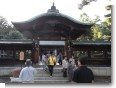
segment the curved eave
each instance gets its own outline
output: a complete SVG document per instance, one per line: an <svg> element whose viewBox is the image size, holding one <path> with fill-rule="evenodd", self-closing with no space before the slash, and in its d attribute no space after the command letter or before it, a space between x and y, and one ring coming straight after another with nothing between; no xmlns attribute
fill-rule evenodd
<svg viewBox="0 0 116 88"><path fill-rule="evenodd" d="M23 28L24 27L28 25L29 27L31 23L32 24L38 20L45 17L52 17L52 16L64 18L69 21L73 23L73 24L77 24L81 26L84 26L82 25L89 27L93 26L95 23L83 23L74 19L74 18L68 16L60 13L50 12L46 13L43 14L39 15L38 15L28 20L20 22L11 22L13 23L15 27L20 27L20 24Z"/></svg>

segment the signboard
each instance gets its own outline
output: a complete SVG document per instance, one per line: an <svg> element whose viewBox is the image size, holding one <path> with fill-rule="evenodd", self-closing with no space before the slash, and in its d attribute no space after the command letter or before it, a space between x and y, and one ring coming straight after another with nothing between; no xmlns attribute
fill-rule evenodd
<svg viewBox="0 0 116 88"><path fill-rule="evenodd" d="M24 60L24 52L22 50L19 55L19 59L22 60Z"/></svg>

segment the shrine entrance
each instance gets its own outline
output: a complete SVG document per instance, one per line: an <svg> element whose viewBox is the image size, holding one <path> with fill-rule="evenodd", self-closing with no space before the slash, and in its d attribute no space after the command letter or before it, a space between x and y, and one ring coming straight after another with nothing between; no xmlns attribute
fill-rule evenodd
<svg viewBox="0 0 116 88"><path fill-rule="evenodd" d="M51 50L53 52L56 57L58 57L56 56L60 53L62 53L63 57L65 55L65 51L64 46L65 48L65 42L63 41L40 41L40 46L39 50L40 54L40 60L41 62L42 54L47 53L45 54L50 54Z"/></svg>
<svg viewBox="0 0 116 88"><path fill-rule="evenodd" d="M43 52L47 51L48 53L51 49L52 50L55 52L59 52L60 49L64 55L68 57L68 59L70 58L72 50L71 41L74 40L75 40L83 34L85 33L89 33L90 31L91 26L95 25L91 23L83 23L76 20L71 17L70 17L59 12L59 10L54 6L54 2L52 7L51 5L51 9L48 9L47 13L42 14L31 19L26 21L20 22L12 22L17 29L18 30L22 33L24 34L27 39L31 39L33 43L33 58L36 64L37 62L38 64L39 58Z"/></svg>

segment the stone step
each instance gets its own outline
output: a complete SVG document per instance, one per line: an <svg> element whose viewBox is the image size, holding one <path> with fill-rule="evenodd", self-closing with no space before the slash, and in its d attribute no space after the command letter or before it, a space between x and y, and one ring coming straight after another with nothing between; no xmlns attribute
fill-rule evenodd
<svg viewBox="0 0 116 88"><path fill-rule="evenodd" d="M63 79L61 80L61 79L54 79L53 77L48 77L51 78L51 79L44 79L42 78L42 79L37 79L36 78L34 79L34 83L39 83L42 84L43 83L43 84L50 84L50 83L54 83L54 84L60 83L61 84L61 83L67 83L68 81L67 79ZM20 83L21 81L19 80L19 78L10 77L10 79L12 83ZM52 80L51 79L52 79Z"/></svg>
<svg viewBox="0 0 116 88"><path fill-rule="evenodd" d="M47 71L41 70L42 71L37 71L37 74L49 74L49 73L48 69ZM56 74L62 74L62 71L60 70L61 71L53 70L53 73Z"/></svg>
<svg viewBox="0 0 116 88"><path fill-rule="evenodd" d="M34 80L35 82L33 83L45 84L64 84L69 82L66 80Z"/></svg>
<svg viewBox="0 0 116 88"><path fill-rule="evenodd" d="M54 69L62 69L62 67L54 67ZM43 67L37 67L39 68L35 68L39 70L43 69Z"/></svg>
<svg viewBox="0 0 116 88"><path fill-rule="evenodd" d="M51 78L50 76L48 68L46 72L43 68L43 67L36 68L37 72L37 74L35 74L34 79L35 82L33 83L38 83L43 84L41 83L45 84L48 84L55 83L55 84L59 83L59 84L63 83L67 83L68 79L69 78L64 78L63 75L62 71L60 70L62 70L62 66L55 66L53 71L53 75ZM20 80L16 78L12 78L12 81L10 82L17 82Z"/></svg>
<svg viewBox="0 0 116 88"><path fill-rule="evenodd" d="M53 76L51 77L34 77L34 80L68 80L68 78L61 77L57 77Z"/></svg>
<svg viewBox="0 0 116 88"><path fill-rule="evenodd" d="M34 66L40 68L46 66L44 65L40 65L38 66ZM62 67L62 65L56 65L53 67Z"/></svg>
<svg viewBox="0 0 116 88"><path fill-rule="evenodd" d="M49 77L50 76L49 73L45 73L41 74L35 74L35 77ZM62 77L63 75L63 73L56 73L54 74L53 75L53 76L58 77Z"/></svg>
<svg viewBox="0 0 116 88"><path fill-rule="evenodd" d="M39 73L46 73L50 71L47 69L47 72L42 68L36 68L38 74ZM62 68L54 68L53 71L55 73L62 73Z"/></svg>

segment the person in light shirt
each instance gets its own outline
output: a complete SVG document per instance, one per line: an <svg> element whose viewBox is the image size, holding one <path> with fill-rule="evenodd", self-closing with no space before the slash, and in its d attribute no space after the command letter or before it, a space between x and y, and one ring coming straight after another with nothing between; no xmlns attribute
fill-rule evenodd
<svg viewBox="0 0 116 88"><path fill-rule="evenodd" d="M65 55L63 62L62 60L63 65L62 63L63 69L63 77L67 77L67 73L68 61L66 56Z"/></svg>
<svg viewBox="0 0 116 88"><path fill-rule="evenodd" d="M46 72L47 67L46 69L47 65L47 57L45 52L42 56L42 58L43 70L45 70Z"/></svg>
<svg viewBox="0 0 116 88"><path fill-rule="evenodd" d="M70 61L74 69L75 65L75 60L73 54L72 56L69 60L69 63Z"/></svg>
<svg viewBox="0 0 116 88"><path fill-rule="evenodd" d="M35 68L32 67L32 61L29 59L27 59L25 63L26 67L23 68L20 73L19 78L21 82L26 83L34 83L34 76L37 72Z"/></svg>

